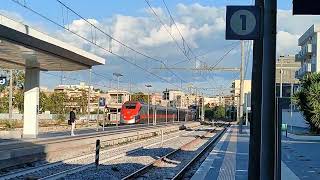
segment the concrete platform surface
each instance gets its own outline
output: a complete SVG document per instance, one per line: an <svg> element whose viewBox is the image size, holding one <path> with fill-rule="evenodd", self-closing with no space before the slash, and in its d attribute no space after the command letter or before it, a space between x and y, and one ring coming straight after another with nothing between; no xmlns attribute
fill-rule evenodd
<svg viewBox="0 0 320 180"><path fill-rule="evenodd" d="M248 178L249 140L250 133L248 127L243 127L243 133L239 135L238 126L232 125L226 132L209 155L196 172L191 179L194 180L212 180L216 179L221 180L247 180ZM300 179L287 165L285 162L281 162L282 174L282 180L296 180Z"/></svg>
<svg viewBox="0 0 320 180"><path fill-rule="evenodd" d="M146 124L123 125L117 126L106 126L104 131L103 131L101 126L99 126L98 132L96 127L92 127L78 128L75 129L75 135L78 136L94 135L98 133L114 131L119 131L123 130L123 131L132 129L137 128L149 127L156 126L163 126L165 125L170 126L174 124L183 124L186 122L177 122L173 123L159 123L155 125L150 124L149 126ZM29 142L38 141L42 141L54 139L68 138L71 134L70 128L66 130L57 131L45 132L43 132L39 133L36 139L25 139L21 138L21 133L23 132L20 132L20 137L18 138L10 138L3 136L0 135L0 145L4 143L4 144L18 142L25 141ZM186 123L193 123L190 121Z"/></svg>
<svg viewBox="0 0 320 180"><path fill-rule="evenodd" d="M287 138L284 135L282 138L282 160L285 165L294 172L296 179L311 180L320 180L320 141L313 137L308 137L295 135L295 136ZM284 168L282 166L282 172L284 172ZM286 178L289 179L294 179L292 178Z"/></svg>

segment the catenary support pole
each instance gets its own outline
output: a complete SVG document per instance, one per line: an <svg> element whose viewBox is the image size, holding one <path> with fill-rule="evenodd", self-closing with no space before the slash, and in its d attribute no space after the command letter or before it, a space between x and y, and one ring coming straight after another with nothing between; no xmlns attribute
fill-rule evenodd
<svg viewBox="0 0 320 180"><path fill-rule="evenodd" d="M119 115L118 117L119 110L118 106L119 102L119 76L117 76L117 102L116 100L117 105L116 118L116 122L117 120L116 124L118 127L120 119L119 117L118 119Z"/></svg>
<svg viewBox="0 0 320 180"><path fill-rule="evenodd" d="M275 145L278 141L276 136L277 124L275 116L275 88L276 50L276 42L277 2L276 0L265 0L264 13L264 26L263 51L264 51L263 58L263 66L262 71L263 75L262 86L262 110L261 133L261 155L260 166L261 180L267 180L276 179L275 169L275 165L279 159L276 158L276 154L277 150Z"/></svg>
<svg viewBox="0 0 320 180"><path fill-rule="evenodd" d="M87 117L88 123L89 125L90 119L90 107L91 93L91 80L92 74L92 70L90 67L89 72L89 76L88 91L88 98L87 102L88 100L87 111Z"/></svg>
<svg viewBox="0 0 320 180"><path fill-rule="evenodd" d="M247 127L248 125L248 94L246 94L245 99L245 103L246 101L245 106L246 104L245 108L246 116L245 121L246 119L245 124Z"/></svg>
<svg viewBox="0 0 320 180"><path fill-rule="evenodd" d="M161 129L161 146L163 146L164 136L163 138L164 133L163 135L163 129Z"/></svg>
<svg viewBox="0 0 320 180"><path fill-rule="evenodd" d="M245 63L244 46L244 42L242 39L241 44L241 57L240 74L240 91L238 105L238 113L237 122L240 123L239 133L242 133L242 126L243 122L242 117L243 119L243 109L244 91L244 69Z"/></svg>
<svg viewBox="0 0 320 180"><path fill-rule="evenodd" d="M293 95L293 91L294 87L293 88L293 83L291 83L291 87L290 100L290 116L291 124L290 129L291 127L291 133L293 133L293 100L292 99Z"/></svg>
<svg viewBox="0 0 320 180"><path fill-rule="evenodd" d="M150 123L150 93L148 88L148 126Z"/></svg>
<svg viewBox="0 0 320 180"><path fill-rule="evenodd" d="M166 98L166 123L168 123L168 102Z"/></svg>
<svg viewBox="0 0 320 180"><path fill-rule="evenodd" d="M180 120L179 107L178 108L177 106L177 119L179 123Z"/></svg>
<svg viewBox="0 0 320 180"><path fill-rule="evenodd" d="M282 60L280 60L280 98L282 98L283 94L283 75L282 64Z"/></svg>
<svg viewBox="0 0 320 180"><path fill-rule="evenodd" d="M9 120L12 120L13 108L12 104L13 94L13 71L14 70L10 69L10 80L9 84L10 82L9 87Z"/></svg>
<svg viewBox="0 0 320 180"><path fill-rule="evenodd" d="M105 106L103 109L103 120L102 131L104 131L105 127L105 117L106 119L105 112Z"/></svg>
<svg viewBox="0 0 320 180"><path fill-rule="evenodd" d="M263 49L263 40L261 34L260 39L253 41L253 56L252 77L252 81L251 104L251 113L250 129L249 152L249 156L248 177L249 180L260 180L260 160L261 138L261 113L262 91L262 71ZM255 6L260 7L262 11L261 15L261 20L263 20L263 16L264 0L255 0ZM260 29L263 29L263 21L260 21Z"/></svg>
<svg viewBox="0 0 320 180"><path fill-rule="evenodd" d="M204 121L205 114L204 107L204 96L202 92L202 98L201 111L202 111L201 116L201 120Z"/></svg>

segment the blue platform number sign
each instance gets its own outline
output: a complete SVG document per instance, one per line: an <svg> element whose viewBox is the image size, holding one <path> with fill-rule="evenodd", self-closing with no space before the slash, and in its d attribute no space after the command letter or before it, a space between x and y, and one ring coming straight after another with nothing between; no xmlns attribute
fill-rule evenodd
<svg viewBox="0 0 320 180"><path fill-rule="evenodd" d="M1 76L0 79L0 86L6 86L7 84L7 77Z"/></svg>
<svg viewBox="0 0 320 180"><path fill-rule="evenodd" d="M99 100L99 107L105 107L106 103L106 99L102 97L100 97Z"/></svg>
<svg viewBox="0 0 320 180"><path fill-rule="evenodd" d="M260 32L260 9L259 7L251 6L227 6L226 23L226 39L229 40L254 40L259 38Z"/></svg>

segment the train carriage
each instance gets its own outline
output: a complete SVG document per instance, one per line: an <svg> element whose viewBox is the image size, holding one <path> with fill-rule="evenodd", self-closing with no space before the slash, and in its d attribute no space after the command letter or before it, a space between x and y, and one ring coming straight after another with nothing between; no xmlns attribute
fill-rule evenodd
<svg viewBox="0 0 320 180"><path fill-rule="evenodd" d="M179 109L171 107L166 107L155 105L150 105L149 108L149 123L153 123L154 122L158 123L169 122L184 121L188 121L193 120L192 118L193 116L191 111L187 109ZM147 124L148 122L148 104L143 103L138 101L127 101L122 105L120 119L120 123L123 124L133 124L138 123ZM167 113L167 117L166 119L166 115Z"/></svg>

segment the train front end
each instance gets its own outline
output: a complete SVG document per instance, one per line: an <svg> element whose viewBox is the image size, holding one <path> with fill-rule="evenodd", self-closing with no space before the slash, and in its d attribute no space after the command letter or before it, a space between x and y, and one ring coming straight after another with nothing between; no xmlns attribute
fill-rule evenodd
<svg viewBox="0 0 320 180"><path fill-rule="evenodd" d="M132 101L128 101L123 104L121 110L121 114L120 123L123 124L132 124L139 123L140 119L139 111L140 111L141 106L140 102Z"/></svg>

